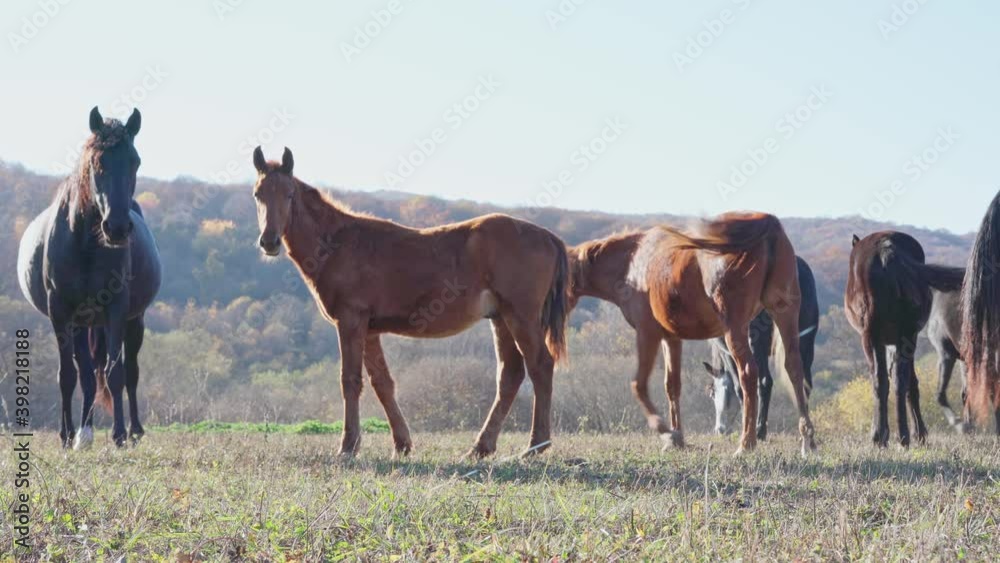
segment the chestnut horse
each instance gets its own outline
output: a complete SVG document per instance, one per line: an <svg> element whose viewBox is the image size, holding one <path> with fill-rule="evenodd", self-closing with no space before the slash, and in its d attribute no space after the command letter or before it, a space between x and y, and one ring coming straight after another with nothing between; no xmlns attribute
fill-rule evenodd
<svg viewBox="0 0 1000 563"><path fill-rule="evenodd" d="M997 429L1000 433L1000 281L997 276L1000 263L1000 192L990 204L974 244L968 265L966 282L962 291L963 327L963 356L966 364L968 394L966 408L968 414L986 418L992 409L996 418Z"/></svg>
<svg viewBox="0 0 1000 563"><path fill-rule="evenodd" d="M925 443L927 431L920 409L918 384L913 363L918 334L927 323L932 307L932 289L947 292L961 288L965 269L926 264L923 248L912 236L896 231L881 231L861 239L854 237L845 296L845 312L850 323L861 336L863 349L868 362L877 406L873 416L872 441L879 447L887 447L889 437L888 412L889 377L891 371L895 380L897 420L900 444L907 448L911 442L907 415L907 402L914 419L917 443ZM888 367L887 347L893 347L892 361L896 364L892 370Z"/></svg>
<svg viewBox="0 0 1000 563"><path fill-rule="evenodd" d="M736 358L745 403L739 453L756 447L758 369L749 343L749 323L762 310L767 310L773 318L786 353L783 367L791 379L799 412L803 452L815 448L813 427L808 411L799 346L799 309L801 300L794 250L777 217L760 213L728 213L702 224L693 235L666 226L623 234L581 244L570 249L573 276L571 306L582 296L596 297L616 304L636 333L638 367L631 387L649 423L669 445L684 447L680 410L682 339L703 340L724 336L731 354ZM666 362L665 386L670 410L670 427L661 417L648 395L648 379L662 341Z"/></svg>
<svg viewBox="0 0 1000 563"><path fill-rule="evenodd" d="M565 352L564 336L567 313L568 260L562 240L539 226L498 214L428 229L413 229L385 220L353 213L293 176L293 156L286 147L281 163L265 161L259 146L252 155L258 177L254 186L260 232L259 244L265 254L275 257L283 246L298 269L324 317L337 326L341 355L341 385L344 403L344 426L340 455L356 455L361 439L359 408L363 365L389 422L397 454L406 454L413 448L407 424L395 398L394 383L383 354L380 335L390 333L419 338L443 337L462 332L484 316L492 322L498 365L495 402L469 456L482 457L495 453L498 435L527 371L534 389L534 407L529 454L549 447L553 367Z"/></svg>

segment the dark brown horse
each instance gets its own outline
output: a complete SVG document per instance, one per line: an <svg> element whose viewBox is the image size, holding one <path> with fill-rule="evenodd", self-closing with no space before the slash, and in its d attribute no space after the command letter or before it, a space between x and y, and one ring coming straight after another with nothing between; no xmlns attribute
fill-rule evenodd
<svg viewBox="0 0 1000 563"><path fill-rule="evenodd" d="M750 346L748 325L761 310L767 310L773 318L787 356L783 367L789 373L799 410L803 452L815 447L803 380L803 369L799 349L799 309L801 298L794 251L777 217L759 213L730 213L703 223L694 235L665 227L613 236L575 246L570 251L573 274L572 305L582 296L592 296L617 304L636 333L638 366L632 386L649 424L667 443L680 447L684 445L680 411L682 339L702 340L724 336L738 367L740 382L746 399L739 452L756 447L757 396L758 372ZM648 395L648 380L662 341L666 362L666 390L670 408L670 427L661 417Z"/></svg>
<svg viewBox="0 0 1000 563"><path fill-rule="evenodd" d="M492 322L498 362L496 398L470 455L480 457L494 453L500 429L527 371L534 387L534 410L529 452L545 450L550 443L550 417L553 367L565 351L564 333L567 311L568 260L562 240L541 227L503 215L493 215L429 229L414 229L380 219L352 213L293 176L293 157L286 147L282 162L266 162L259 146L252 157L259 176L254 187L260 230L259 245L268 256L277 256L283 244L325 317L337 327L342 360L341 375L345 422L340 453L347 456L355 455L360 444L359 400L364 366L389 421L397 454L407 454L413 447L407 425L395 398L394 381L388 370L379 338L384 332L419 338L444 337L463 331L484 317Z"/></svg>
<svg viewBox="0 0 1000 563"><path fill-rule="evenodd" d="M85 142L77 170L62 183L54 202L31 222L23 234L19 247L18 278L24 295L37 310L49 317L57 341L59 356L58 378L62 399L60 437L64 447L87 448L93 443L93 408L95 397L109 397L114 417L112 435L115 445L123 446L129 437L137 441L144 433L138 414L139 351L143 343L144 313L159 291L162 273L158 250L134 197L140 158L133 142L140 129L141 115L136 109L124 124L116 119L104 119L96 106L89 115L91 135ZM79 432L73 426L72 403L78 379L82 390L83 407ZM123 391L128 395L131 427L125 428ZM101 341L100 353L92 352L87 336L92 333ZM94 364L100 366L100 384L95 376Z"/></svg>
<svg viewBox="0 0 1000 563"><path fill-rule="evenodd" d="M868 360L877 407L873 416L872 439L878 447L887 447L889 438L888 411L889 377L891 371L895 380L897 419L900 443L904 448L910 445L910 433L907 415L907 403L916 425L916 441L921 444L926 440L927 430L920 410L918 385L914 365L914 356L918 333L926 326L932 305L932 289L948 292L961 288L965 269L926 264L923 248L913 237L897 231L881 231L860 239L855 235L850 260L850 270L845 295L845 309L849 322L860 334L865 355ZM893 349L894 370L889 368L887 353L889 346Z"/></svg>
<svg viewBox="0 0 1000 563"><path fill-rule="evenodd" d="M967 371L968 396L966 405L968 413L986 419L991 411L995 414L998 433L1000 430L1000 282L998 278L1000 263L1000 192L992 202L983 220L968 263L967 276L962 295L964 348L963 353Z"/></svg>

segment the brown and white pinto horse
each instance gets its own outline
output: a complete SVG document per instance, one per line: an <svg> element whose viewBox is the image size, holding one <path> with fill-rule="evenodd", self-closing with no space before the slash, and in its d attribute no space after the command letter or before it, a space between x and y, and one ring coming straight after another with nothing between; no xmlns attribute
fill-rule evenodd
<svg viewBox="0 0 1000 563"><path fill-rule="evenodd" d="M489 318L493 327L498 363L496 399L470 455L479 457L494 454L500 429L527 371L534 389L534 410L529 453L546 449L550 443L550 419L553 367L565 350L564 333L567 314L568 261L564 244L558 237L536 225L498 214L428 229L413 229L385 220L352 213L293 176L293 154L286 148L281 162L266 162L259 146L252 157L259 176L254 187L260 230L259 244L265 254L275 257L284 245L326 319L337 326L342 360L341 375L345 421L340 454L353 457L361 442L359 405L363 365L389 420L397 454L406 454L413 448L407 424L395 399L394 384L383 354L379 336L390 333L419 338L442 337L461 332L482 318Z"/></svg>
<svg viewBox="0 0 1000 563"><path fill-rule="evenodd" d="M616 304L635 331L639 365L632 385L634 393L647 418L648 425L668 443L681 448L684 444L680 410L682 339L701 340L724 336L738 367L740 382L746 399L739 452L756 447L756 436L758 370L750 345L748 325L761 310L767 310L773 318L786 353L784 366L792 382L799 411L803 453L815 448L813 426L809 416L799 346L799 309L801 300L794 250L777 217L761 213L727 213L703 224L692 234L666 227L617 235L570 248L572 278L571 305L584 296L593 296ZM666 390L670 408L670 427L661 417L648 395L648 379L662 341L666 362Z"/></svg>

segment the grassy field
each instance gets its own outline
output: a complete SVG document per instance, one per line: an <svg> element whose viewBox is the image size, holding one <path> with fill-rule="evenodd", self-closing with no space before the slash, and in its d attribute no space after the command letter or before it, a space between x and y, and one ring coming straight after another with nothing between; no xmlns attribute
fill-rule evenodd
<svg viewBox="0 0 1000 563"><path fill-rule="evenodd" d="M524 435L504 434L498 459L477 464L457 461L473 439L473 433L416 435L417 450L408 460L393 461L389 436L367 433L360 458L345 462L335 457L336 436L278 433L153 431L138 448L119 450L107 446L103 435L89 452L62 452L53 433L34 437L32 537L37 550L33 557L57 561L127 561L514 560L578 561L861 560L995 560L1000 549L1000 444L995 438L936 435L925 449L875 451L861 435L838 440L826 435L816 456L802 461L792 436L777 436L750 455L734 459L735 439L690 435L688 450L661 452L655 435L558 435L552 452L527 461L508 458L528 441ZM0 561L11 560L10 485L0 489L6 515L0 534ZM13 478L11 454L2 460L5 483Z"/></svg>

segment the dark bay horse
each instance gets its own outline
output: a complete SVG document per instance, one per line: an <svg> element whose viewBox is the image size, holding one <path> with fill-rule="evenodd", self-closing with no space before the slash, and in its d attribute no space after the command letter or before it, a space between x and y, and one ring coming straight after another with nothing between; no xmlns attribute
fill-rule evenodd
<svg viewBox="0 0 1000 563"><path fill-rule="evenodd" d="M161 279L161 267L155 241L133 199L140 159L133 142L140 129L141 117L136 109L124 125L116 119L103 119L96 107L90 113L91 136L86 140L76 172L64 180L52 205L36 217L24 232L19 248L18 277L24 295L35 308L50 318L59 348L59 382L62 398L60 436L64 447L84 448L93 442L93 407L98 384L93 365L106 366L107 386L113 406L114 422L112 436L116 445L123 446L129 436L136 441L144 433L138 417L137 387L139 374L137 358L144 334L143 315L158 291ZM80 431L75 433L72 418L72 401L78 376L83 393L83 408ZM126 435L122 391L128 389L131 427ZM106 352L93 357L89 340L93 329L95 346Z"/></svg>
<svg viewBox="0 0 1000 563"><path fill-rule="evenodd" d="M997 429L1000 433L1000 278L1000 192L991 203L984 217L968 263L966 282L962 291L963 329L963 356L966 364L968 393L966 411L971 416L986 420L991 410L996 418Z"/></svg>
<svg viewBox="0 0 1000 563"><path fill-rule="evenodd" d="M258 146L252 158L259 175L254 187L260 230L259 244L265 254L275 257L283 245L326 318L337 327L342 358L341 375L345 422L340 454L352 457L358 450L361 438L358 407L364 366L389 421L397 455L410 452L412 444L407 424L395 398L394 383L383 354L380 337L384 332L419 338L444 337L463 331L484 317L492 322L498 365L495 402L469 456L482 457L494 453L502 423L509 411L527 371L534 389L534 409L529 454L549 447L553 366L565 352L565 326L567 314L568 261L562 240L541 227L503 215L489 215L463 222L426 229L416 229L351 212L293 176L293 156L286 148L281 162L267 162Z"/></svg>
<svg viewBox="0 0 1000 563"><path fill-rule="evenodd" d="M739 411L743 400L742 389L736 384L738 372L734 357L730 354L724 338L711 339L712 361L703 365L713 378L710 390L716 413L716 432L720 434L729 433L729 423ZM759 408L756 433L759 440L766 440L769 409L773 386L773 378L770 370L769 359L773 352L776 356L776 366L784 363L782 347L774 346L774 321L766 311L761 311L750 324L750 345L757 365L759 381L758 386ZM802 298L799 314L800 348L807 394L812 390L812 367L820 316L816 284L813 272L805 260L796 256L798 277Z"/></svg>
<svg viewBox="0 0 1000 563"><path fill-rule="evenodd" d="M914 419L917 443L925 443L927 431L920 409L918 384L914 364L914 357L918 334L927 323L932 306L932 289L946 292L959 290L965 274L965 269L926 264L924 252L918 241L909 235L895 231L881 231L861 239L855 236L850 260L850 269L845 295L845 312L850 323L861 336L862 344L869 366L877 407L873 416L872 440L878 447L887 447L889 438L888 411L889 377L891 371L895 380L897 419L900 443L904 448L910 445L910 433L907 415L907 403ZM893 349L892 359L895 369L889 369L888 347Z"/></svg>
<svg viewBox="0 0 1000 563"><path fill-rule="evenodd" d="M803 452L815 448L813 426L809 416L799 344L798 318L801 298L794 251L777 217L760 213L729 213L702 224L693 234L666 227L622 234L581 244L570 249L573 278L571 305L584 295L601 298L617 305L636 332L638 367L631 387L650 425L669 445L684 446L680 409L682 339L704 340L723 336L736 362L746 401L739 452L755 448L757 438L754 428L757 416L757 366L750 346L749 323L762 310L767 310L775 321L781 342L787 353L782 367L789 373L799 410ZM662 341L666 362L665 384L670 410L670 427L661 417L648 395L648 380Z"/></svg>

